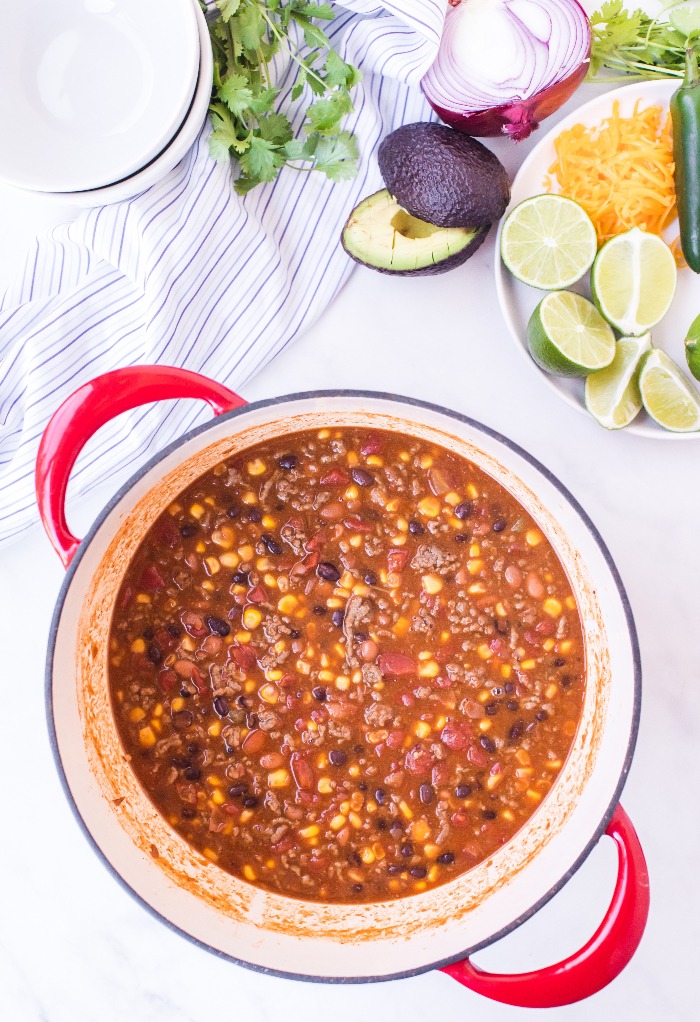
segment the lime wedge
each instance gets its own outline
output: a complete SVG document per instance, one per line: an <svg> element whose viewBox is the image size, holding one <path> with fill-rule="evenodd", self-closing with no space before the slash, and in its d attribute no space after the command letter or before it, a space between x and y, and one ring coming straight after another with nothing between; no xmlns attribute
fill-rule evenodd
<svg viewBox="0 0 700 1022"><path fill-rule="evenodd" d="M651 335L647 333L637 338L622 338L617 341L615 356L611 364L604 369L587 377L584 390L584 396L586 407L600 425L608 429L618 429L630 424L642 408L642 402L638 384L638 371L642 357L651 350Z"/></svg>
<svg viewBox="0 0 700 1022"><path fill-rule="evenodd" d="M528 347L535 362L545 371L562 376L586 376L604 368L612 362L615 354L615 338L612 330L592 303L574 292L558 291L547 294L534 311L528 324L527 333Z"/></svg>
<svg viewBox="0 0 700 1022"><path fill-rule="evenodd" d="M592 221L580 205L569 198L552 194L541 194L525 200L515 207L507 217L501 233L501 256L505 265L518 280L533 287L548 290L559 290L569 287L583 276L593 263L597 249L596 233Z"/></svg>
<svg viewBox="0 0 700 1022"><path fill-rule="evenodd" d="M625 336L637 336L644 333L660 321L668 310L675 292L677 273L675 261L670 249L658 236L644 232L636 227L610 240L598 251L591 274L591 285L594 301L605 318Z"/></svg>
<svg viewBox="0 0 700 1022"><path fill-rule="evenodd" d="M644 359L639 379L639 386L644 407L650 416L658 423L666 429L677 432L690 432L700 429L700 399L697 393L680 369L671 358L659 349L653 349Z"/></svg>
<svg viewBox="0 0 700 1022"><path fill-rule="evenodd" d="M700 315L695 318L688 331L685 341L685 348L686 358L689 370L696 379L700 380Z"/></svg>

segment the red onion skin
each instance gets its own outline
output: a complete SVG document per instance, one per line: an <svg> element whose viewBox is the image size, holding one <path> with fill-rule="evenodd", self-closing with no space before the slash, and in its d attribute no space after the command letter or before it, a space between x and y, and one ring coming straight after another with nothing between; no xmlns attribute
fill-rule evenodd
<svg viewBox="0 0 700 1022"><path fill-rule="evenodd" d="M504 135L515 141L524 140L539 126L539 122L553 113L563 105L577 89L586 77L590 58L587 59L568 77L523 101L486 110L461 113L442 109L426 98L435 112L444 123L461 132L476 137L493 137Z"/></svg>

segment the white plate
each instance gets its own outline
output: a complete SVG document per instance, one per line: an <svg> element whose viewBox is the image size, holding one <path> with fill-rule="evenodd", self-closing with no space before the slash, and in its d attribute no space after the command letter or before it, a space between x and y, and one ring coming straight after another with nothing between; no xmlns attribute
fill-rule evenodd
<svg viewBox="0 0 700 1022"><path fill-rule="evenodd" d="M191 105L199 67L199 34L192 0L33 0L29 2L2 2L0 10L0 179L20 187L45 191L72 191L105 186L136 172L162 151L178 130Z"/></svg>
<svg viewBox="0 0 700 1022"><path fill-rule="evenodd" d="M544 180L556 158L554 141L560 133L578 123L588 126L597 125L612 112L613 100L619 101L621 116L631 116L636 101L641 100L643 106L662 104L667 107L671 96L678 86L678 81L670 79L635 83L595 98L566 117L538 143L524 162L513 182L510 209L526 198L544 192ZM498 258L495 262L496 288L501 309L512 337L533 373L537 373L561 397L570 405L588 416L583 399L584 381L553 376L540 370L529 355L526 338L527 325L531 314L545 293L522 284L513 277ZM687 267L678 273L678 286L670 311L652 333L654 346L662 347L685 370L686 364L683 342L691 322L700 312L700 277ZM662 429L642 411L625 432L656 439L698 439L700 433L675 433ZM573 288L590 298L587 276ZM678 236L678 227L675 221L668 229L667 241ZM496 250L500 253L502 219L496 242ZM590 418L595 428L601 428Z"/></svg>
<svg viewBox="0 0 700 1022"><path fill-rule="evenodd" d="M198 81L191 107L180 129L171 142L153 161L135 174L103 188L74 192L49 192L31 191L32 196L82 207L100 206L124 200L140 193L159 181L180 162L195 141L207 115L211 92L213 73L213 58L207 22L197 0L192 0L197 17L200 41L200 61Z"/></svg>

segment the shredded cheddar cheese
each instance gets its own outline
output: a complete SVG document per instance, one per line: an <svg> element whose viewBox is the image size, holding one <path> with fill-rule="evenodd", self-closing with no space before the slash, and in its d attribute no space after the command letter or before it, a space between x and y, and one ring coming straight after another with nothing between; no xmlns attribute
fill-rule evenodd
<svg viewBox="0 0 700 1022"><path fill-rule="evenodd" d="M580 203L592 219L597 233L599 244L636 226L659 236L672 223L676 215L670 114L660 105L641 108L638 100L631 117L621 117L617 100L610 116L594 128L579 124L559 134L555 142L556 160L551 166L544 185L548 191L557 190ZM671 245L678 259L679 245Z"/></svg>

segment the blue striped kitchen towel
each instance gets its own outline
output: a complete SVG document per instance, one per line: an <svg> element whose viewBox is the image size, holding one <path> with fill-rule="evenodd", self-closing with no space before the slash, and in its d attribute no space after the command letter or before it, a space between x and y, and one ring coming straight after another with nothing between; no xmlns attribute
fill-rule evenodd
<svg viewBox="0 0 700 1022"><path fill-rule="evenodd" d="M401 124L431 116L417 86L438 47L447 0L343 0L328 33L337 51L364 72L347 127L357 135L362 156L359 175L350 182L332 184L321 175L283 171L277 180L240 197L233 192L230 167L215 164L208 154L208 124L188 156L159 183L131 200L87 211L34 243L21 272L0 301L0 543L18 535L37 519L32 475L40 436L52 412L75 388L98 374L124 365L158 363L178 365L203 372L237 390L323 312L348 278L353 265L339 245L339 232L352 206L382 184L373 154L381 137ZM104 429L88 446L76 466L71 494L82 493L110 476L117 487L148 456L205 418L208 412L197 402L182 402L132 411ZM296 73L292 63L280 71L281 105L287 105ZM295 131L301 131L304 111L294 104Z"/></svg>

